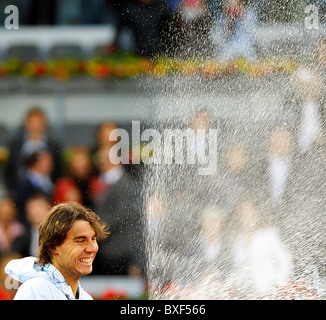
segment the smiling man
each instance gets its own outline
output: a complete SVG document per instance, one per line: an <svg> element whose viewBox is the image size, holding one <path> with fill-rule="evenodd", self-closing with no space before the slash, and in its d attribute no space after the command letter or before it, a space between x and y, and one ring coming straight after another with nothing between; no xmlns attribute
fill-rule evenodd
<svg viewBox="0 0 326 320"><path fill-rule="evenodd" d="M17 300L27 300L31 299L36 300L75 300L73 299L88 300L93 298L80 287L79 278L92 272L92 264L98 249L98 245L97 241L106 238L109 233L105 225L100 223L97 215L92 211L77 203L71 202L54 206L42 222L39 228L39 239L38 258L28 257L21 259L16 259L9 262L5 269L6 273L16 280L23 283L18 290L14 299Z"/></svg>

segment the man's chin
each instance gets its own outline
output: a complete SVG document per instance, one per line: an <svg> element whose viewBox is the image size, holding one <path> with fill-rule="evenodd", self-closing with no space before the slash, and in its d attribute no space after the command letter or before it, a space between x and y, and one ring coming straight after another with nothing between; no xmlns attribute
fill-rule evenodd
<svg viewBox="0 0 326 320"><path fill-rule="evenodd" d="M82 275L80 276L84 276L87 275L91 273L93 269L92 265L80 265L78 269L80 274Z"/></svg>

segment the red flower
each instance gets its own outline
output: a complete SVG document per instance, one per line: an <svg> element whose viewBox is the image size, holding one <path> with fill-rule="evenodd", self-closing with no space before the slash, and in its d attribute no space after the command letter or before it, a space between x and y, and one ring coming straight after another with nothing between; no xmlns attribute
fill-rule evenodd
<svg viewBox="0 0 326 320"><path fill-rule="evenodd" d="M111 74L112 70L110 66L105 64L100 64L95 67L94 73L95 77L103 79Z"/></svg>
<svg viewBox="0 0 326 320"><path fill-rule="evenodd" d="M126 292L118 290L113 288L109 288L103 293L101 299L104 300L118 300L127 299L127 295L128 296Z"/></svg>
<svg viewBox="0 0 326 320"><path fill-rule="evenodd" d="M36 63L34 67L34 72L35 76L42 76L46 74L47 70L46 65L41 63Z"/></svg>

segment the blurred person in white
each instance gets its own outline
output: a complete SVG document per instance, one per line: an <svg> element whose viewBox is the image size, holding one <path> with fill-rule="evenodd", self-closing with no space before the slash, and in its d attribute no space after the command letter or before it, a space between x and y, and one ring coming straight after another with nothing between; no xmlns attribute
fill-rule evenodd
<svg viewBox="0 0 326 320"><path fill-rule="evenodd" d="M232 144L228 145L225 154L224 158L225 164L224 171L221 176L220 181L221 186L220 191L225 199L224 201L229 211L233 211L237 204L245 199L253 197L253 176L251 160L249 156L248 148L247 147L239 143Z"/></svg>
<svg viewBox="0 0 326 320"><path fill-rule="evenodd" d="M188 253L190 262L192 260L197 262L192 267L192 272L196 285L197 294L207 299L227 299L231 298L230 293L227 287L227 280L231 272L230 255L228 236L228 216L225 210L214 204L209 204L199 212L198 227L200 232L197 232L189 243ZM205 290L201 291L202 286Z"/></svg>
<svg viewBox="0 0 326 320"><path fill-rule="evenodd" d="M272 209L279 209L284 203L289 187L289 183L294 170L293 147L293 138L291 133L286 127L278 126L272 130L269 138L268 151L267 157L264 157L260 164L258 164L257 170L260 170L261 184L258 185L257 193L259 194L259 198L260 203L266 203Z"/></svg>
<svg viewBox="0 0 326 320"><path fill-rule="evenodd" d="M201 221L200 241L203 245L204 249L203 259L210 263L216 263L220 260L218 258L221 253L221 248L222 250L221 244L223 228L222 223L222 219L224 212L219 212L218 208L213 207L209 208L206 208L202 213Z"/></svg>
<svg viewBox="0 0 326 320"><path fill-rule="evenodd" d="M180 226L184 221L184 217L178 214L175 214L176 206L174 202L178 197L178 193L174 191L174 194L169 194L162 190L156 190L148 193L144 202L144 212L146 224L147 244L150 248L151 245L158 253L163 255L167 252L174 254L180 250L180 245L182 237L181 233L178 237L171 236L180 231ZM164 265L164 274L167 274L167 265ZM173 226L171 225L171 221L174 221Z"/></svg>
<svg viewBox="0 0 326 320"><path fill-rule="evenodd" d="M155 268L151 268L150 275L150 286L152 286L152 279L160 279L161 283L166 284L171 281L171 275L173 274L175 266L172 258L177 256L176 250L180 247L179 241L182 236L177 237L173 236L175 234L175 230L171 224L171 220L176 218L171 215L171 205L169 196L162 190L154 190L156 191L151 191L145 196L144 207L144 212L146 224L146 238L147 264L155 265ZM181 257L179 257L178 263L181 263Z"/></svg>
<svg viewBox="0 0 326 320"><path fill-rule="evenodd" d="M252 61L256 60L256 54L254 50L254 36L257 20L257 15L255 11L252 7L246 5L246 1L240 0L224 0L222 4L222 12L218 14L211 31L211 37L216 49L216 56L218 59L225 60L233 59L241 57Z"/></svg>
<svg viewBox="0 0 326 320"><path fill-rule="evenodd" d="M27 201L25 205L25 211L28 224L28 227L25 233L19 237L14 241L12 250L17 253L24 257L27 256L36 256L38 246L39 226L42 220L43 220L50 209L50 203L48 199L44 195L40 194L33 194Z"/></svg>
<svg viewBox="0 0 326 320"><path fill-rule="evenodd" d="M291 172L291 136L290 132L285 129L280 128L276 128L273 132L271 136L270 147L271 152L269 162L269 173L271 196L273 204L278 204L281 200L286 188L288 178Z"/></svg>
<svg viewBox="0 0 326 320"><path fill-rule="evenodd" d="M154 192L148 196L145 202L145 207L144 212L146 216L146 217L148 232L153 232L153 234L160 231L160 227L165 220L167 215L168 205L166 200L158 192Z"/></svg>
<svg viewBox="0 0 326 320"><path fill-rule="evenodd" d="M325 137L326 121L326 101L324 92L326 71L326 39L322 37L318 42L316 50L317 66L309 65L300 67L292 76L285 98L284 105L292 112L294 120L294 134L296 137L296 148L299 153L307 153L313 149L315 144L319 144L321 139Z"/></svg>
<svg viewBox="0 0 326 320"><path fill-rule="evenodd" d="M306 68L300 68L294 75L295 98L296 97L295 102L296 106L295 110L297 119L296 123L298 138L298 147L300 152L307 152L316 141L321 138L322 132L322 121L321 117L324 106L322 87L322 82L321 78L316 71Z"/></svg>
<svg viewBox="0 0 326 320"><path fill-rule="evenodd" d="M282 242L277 229L263 223L262 214L251 200L242 202L236 211L236 219L239 224L237 228L233 246L233 254L234 272L232 276L234 283L236 289L241 298L261 298L275 293L278 288L286 285L290 278L292 271L292 265L290 253Z"/></svg>

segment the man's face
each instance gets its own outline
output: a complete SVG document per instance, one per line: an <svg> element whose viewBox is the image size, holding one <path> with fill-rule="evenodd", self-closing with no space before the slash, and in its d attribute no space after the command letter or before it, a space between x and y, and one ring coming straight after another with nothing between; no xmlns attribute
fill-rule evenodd
<svg viewBox="0 0 326 320"><path fill-rule="evenodd" d="M42 198L33 198L35 199L31 199L26 203L25 207L25 211L28 218L29 223L34 226L38 226L48 213L50 205L49 203L46 199Z"/></svg>
<svg viewBox="0 0 326 320"><path fill-rule="evenodd" d="M45 117L41 114L37 113L33 113L35 114L31 114L26 120L25 125L27 131L33 135L39 135L43 134L46 128L46 121Z"/></svg>
<svg viewBox="0 0 326 320"><path fill-rule="evenodd" d="M52 262L55 267L62 273L66 280L71 279L77 279L92 272L92 264L98 250L98 246L95 232L89 222L82 220L78 220L73 223L71 228L68 232L66 238L61 245L56 247L53 253Z"/></svg>

